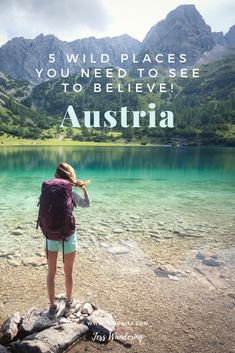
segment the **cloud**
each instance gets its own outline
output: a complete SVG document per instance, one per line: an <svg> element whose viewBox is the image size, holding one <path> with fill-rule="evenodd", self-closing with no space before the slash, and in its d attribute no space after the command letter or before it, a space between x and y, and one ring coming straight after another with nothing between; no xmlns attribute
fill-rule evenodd
<svg viewBox="0 0 235 353"><path fill-rule="evenodd" d="M51 33L65 40L69 40L84 37L84 33L93 34L105 31L110 21L110 17L107 13L101 0L30 0L0 0L0 20L1 38L6 38L10 39L17 36L22 36L26 38L32 38L41 33L47 34Z"/></svg>
<svg viewBox="0 0 235 353"><path fill-rule="evenodd" d="M33 38L41 33L45 34L54 34L60 39L69 41L90 36L96 36L96 37L120 35L126 33L140 40L144 38L149 29L159 21L165 18L168 13L173 10L179 5L188 3L188 0L164 0L166 1L150 0L141 1L133 0L0 0L0 45L12 38L18 36L22 36L26 38ZM222 31L227 32L230 26L234 25L234 0L198 0L194 0L190 3L194 3L205 20L211 27L213 31Z"/></svg>

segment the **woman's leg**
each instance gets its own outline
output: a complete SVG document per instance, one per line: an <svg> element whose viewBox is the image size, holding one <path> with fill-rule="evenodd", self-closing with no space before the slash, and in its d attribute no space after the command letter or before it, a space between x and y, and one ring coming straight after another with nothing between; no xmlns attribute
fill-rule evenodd
<svg viewBox="0 0 235 353"><path fill-rule="evenodd" d="M48 265L47 282L48 298L49 296L50 305L52 306L54 305L55 297L55 279L57 264L58 251L48 251L48 256L47 261Z"/></svg>
<svg viewBox="0 0 235 353"><path fill-rule="evenodd" d="M68 301L71 301L72 297L73 283L73 274L72 276L73 271L73 267L75 259L76 253L76 251L74 251L74 252L66 254L64 254L64 267L65 281L66 297Z"/></svg>

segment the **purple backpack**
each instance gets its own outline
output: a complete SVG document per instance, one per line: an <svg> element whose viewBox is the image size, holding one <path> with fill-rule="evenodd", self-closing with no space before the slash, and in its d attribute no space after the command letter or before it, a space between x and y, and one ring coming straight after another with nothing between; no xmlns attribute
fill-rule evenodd
<svg viewBox="0 0 235 353"><path fill-rule="evenodd" d="M39 202L39 210L38 223L45 237L50 240L68 240L71 235L75 233L75 219L73 213L72 185L68 180L56 178L51 180L47 180L42 183L41 194Z"/></svg>

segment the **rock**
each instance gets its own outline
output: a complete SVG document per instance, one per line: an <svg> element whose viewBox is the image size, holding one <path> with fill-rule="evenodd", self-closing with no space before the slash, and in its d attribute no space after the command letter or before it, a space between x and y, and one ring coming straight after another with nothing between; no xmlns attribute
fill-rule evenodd
<svg viewBox="0 0 235 353"><path fill-rule="evenodd" d="M9 352L4 346L0 345L0 353L9 353Z"/></svg>
<svg viewBox="0 0 235 353"><path fill-rule="evenodd" d="M169 279L169 275L171 276L175 276L181 274L181 271L180 271L176 269L170 264L165 264L167 265L161 265L154 269L155 274L160 277L168 277Z"/></svg>
<svg viewBox="0 0 235 353"><path fill-rule="evenodd" d="M110 248L109 247L108 252L114 255L125 254L130 252L130 251L127 247L121 246L114 246Z"/></svg>
<svg viewBox="0 0 235 353"><path fill-rule="evenodd" d="M168 279L175 281L178 281L179 279L179 277L178 277L174 275L175 276L169 275L168 274Z"/></svg>
<svg viewBox="0 0 235 353"><path fill-rule="evenodd" d="M228 296L234 299L235 299L235 293L228 293Z"/></svg>
<svg viewBox="0 0 235 353"><path fill-rule="evenodd" d="M161 239L161 236L159 234L155 233L151 233L153 232L149 233L150 237L157 239Z"/></svg>
<svg viewBox="0 0 235 353"><path fill-rule="evenodd" d="M95 336L100 335L98 336L103 336L104 340L108 338L115 330L116 323L115 322L111 314L108 313L101 309L96 309L92 314L92 315L87 318L84 319L84 323L89 327L89 331Z"/></svg>
<svg viewBox="0 0 235 353"><path fill-rule="evenodd" d="M44 331L27 336L22 342L18 341L11 344L10 347L13 353L33 353L37 352L44 353L61 353L70 346L74 342L83 335L88 332L88 328L85 324L72 323L70 322L46 329Z"/></svg>
<svg viewBox="0 0 235 353"><path fill-rule="evenodd" d="M87 56L91 53L96 52L97 54L106 53L109 55L110 61L110 66L115 67L120 65L120 59L121 53L127 53L129 57L134 53L138 53L140 48L141 43L137 40L127 35L123 35L112 38L106 37L108 38L97 39L93 37L75 40L71 42L65 42L52 35L45 35L41 34L33 39L15 38L8 42L6 46L0 49L0 71L5 72L13 78L20 80L26 80L37 84L46 80L46 76L39 79L35 73L35 64L39 67L44 67L46 71L50 66L47 59L47 54L53 52L57 59L54 67L56 71L59 71L63 64L66 53L75 53L84 52ZM79 72L78 67L90 68L89 64L84 63L79 59L77 64L71 64L71 72L75 73ZM98 67L105 65L98 60L95 66ZM22 68L27 66L27 70ZM16 58L13 60L13 55Z"/></svg>
<svg viewBox="0 0 235 353"><path fill-rule="evenodd" d="M111 231L116 234L121 234L125 232L125 230L123 229L115 229Z"/></svg>
<svg viewBox="0 0 235 353"><path fill-rule="evenodd" d="M24 231L20 229L19 229L12 231L11 234L14 235L23 235L24 233Z"/></svg>
<svg viewBox="0 0 235 353"><path fill-rule="evenodd" d="M200 260L205 260L203 259L210 258L217 259L219 258L219 254L218 256L215 252L208 250L200 250L202 251L198 251L196 257L196 258Z"/></svg>
<svg viewBox="0 0 235 353"><path fill-rule="evenodd" d="M59 300L59 302L57 302L57 304L59 307L56 317L60 317L63 316L66 310L65 311L66 302L66 298ZM66 314L66 318L68 315L69 314Z"/></svg>
<svg viewBox="0 0 235 353"><path fill-rule="evenodd" d="M45 309L39 310L35 308L30 309L24 316L21 324L19 330L19 335L20 339L21 339L32 333L41 331L45 329L55 325L58 324L58 323L65 313L65 304L66 304L65 300L61 299L57 304L59 308L55 318L53 320L49 319L48 314L48 309Z"/></svg>
<svg viewBox="0 0 235 353"><path fill-rule="evenodd" d="M214 266L219 267L223 265L224 265L224 261L218 260L211 258L207 259L203 259L202 262L204 265L209 266Z"/></svg>
<svg viewBox="0 0 235 353"><path fill-rule="evenodd" d="M21 264L22 263L14 260L9 259L11 260L8 260L8 264L14 267L19 267Z"/></svg>
<svg viewBox="0 0 235 353"><path fill-rule="evenodd" d="M135 248L136 246L137 245L129 240L123 240L122 242L124 245L125 247L125 245L131 248Z"/></svg>
<svg viewBox="0 0 235 353"><path fill-rule="evenodd" d="M39 257L45 257L45 253L43 252L36 252L35 255Z"/></svg>
<svg viewBox="0 0 235 353"><path fill-rule="evenodd" d="M80 309L79 309L82 315L83 314L90 315L92 314L94 310L91 304L89 303L84 303L86 304L81 305Z"/></svg>
<svg viewBox="0 0 235 353"><path fill-rule="evenodd" d="M3 339L2 343L8 345L9 352L14 353L62 353L78 339L89 331L93 334L98 334L105 339L110 338L115 329L115 322L112 316L103 310L97 308L94 304L85 302L83 305L77 303L73 307L69 314L64 311L66 301L63 295L60 295L58 305L59 309L54 320L48 319L48 309L44 309L40 310L36 308L31 309L21 318L20 313L16 313L6 321L3 327Z"/></svg>
<svg viewBox="0 0 235 353"><path fill-rule="evenodd" d="M9 251L11 252L2 252L0 255L0 257L4 257L8 258L10 256L15 254L15 252L13 251Z"/></svg>
<svg viewBox="0 0 235 353"><path fill-rule="evenodd" d="M18 332L18 326L21 320L21 316L19 312L16 312L13 316L7 319L3 324L2 330L3 334L2 339L2 343L7 344L9 343L17 336Z"/></svg>
<svg viewBox="0 0 235 353"><path fill-rule="evenodd" d="M235 45L235 25L233 25L225 35L226 42L231 46L234 47Z"/></svg>
<svg viewBox="0 0 235 353"><path fill-rule="evenodd" d="M28 257L23 259L23 264L26 266L34 266L32 267L42 266L47 264L47 262L46 258L42 258L37 256L35 257Z"/></svg>

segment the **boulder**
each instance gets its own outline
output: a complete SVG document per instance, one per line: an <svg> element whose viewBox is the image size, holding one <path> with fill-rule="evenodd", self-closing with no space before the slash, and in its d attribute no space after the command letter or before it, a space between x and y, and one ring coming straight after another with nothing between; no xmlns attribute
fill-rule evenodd
<svg viewBox="0 0 235 353"><path fill-rule="evenodd" d="M78 339L83 335L89 331L87 325L70 322L63 324L59 325L46 329L41 332L30 335L21 341L13 342L10 346L13 353L50 353L61 353L71 345Z"/></svg>
<svg viewBox="0 0 235 353"><path fill-rule="evenodd" d="M16 313L5 322L3 334L6 340L1 343L8 345L10 352L17 353L59 353L64 351L83 335L89 332L93 335L95 335L94 339L98 339L97 336L105 338L102 340L110 339L115 329L115 322L112 316L103 310L97 308L94 304L88 303L81 304L75 303L69 312L65 310L65 298L61 295L57 304L59 307L56 317L52 320L48 318L48 308L40 310L36 308L30 309L22 318L20 313Z"/></svg>
<svg viewBox="0 0 235 353"><path fill-rule="evenodd" d="M115 330L116 323L115 322L111 314L108 313L101 309L96 309L89 317L85 318L83 322L88 326L89 330L93 335L95 337L100 336L98 337L103 337L102 341L103 341L109 338Z"/></svg>
<svg viewBox="0 0 235 353"><path fill-rule="evenodd" d="M2 330L3 334L1 340L2 343L7 344L9 343L17 336L18 332L18 328L21 321L21 316L19 312L16 312L15 314L6 320L3 324Z"/></svg>
<svg viewBox="0 0 235 353"><path fill-rule="evenodd" d="M80 308L80 310L81 314L90 315L92 314L94 310L92 304L88 303L84 303Z"/></svg>
<svg viewBox="0 0 235 353"><path fill-rule="evenodd" d="M57 316L54 320L50 320L47 315L47 311L46 309L42 311L39 310L35 308L31 308L25 315L22 320L22 322L19 329L19 338L22 339L28 335L37 332L41 331L56 324L58 320Z"/></svg>

